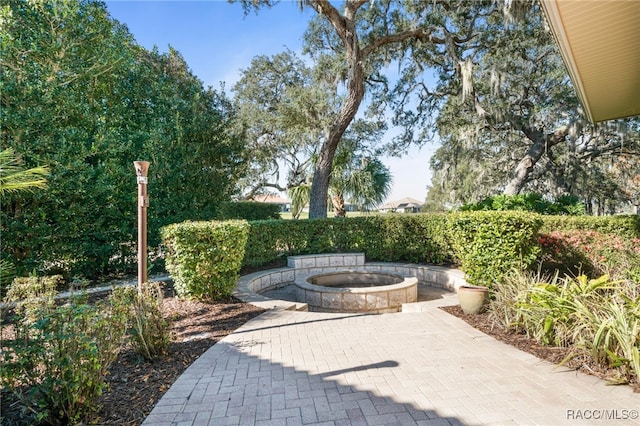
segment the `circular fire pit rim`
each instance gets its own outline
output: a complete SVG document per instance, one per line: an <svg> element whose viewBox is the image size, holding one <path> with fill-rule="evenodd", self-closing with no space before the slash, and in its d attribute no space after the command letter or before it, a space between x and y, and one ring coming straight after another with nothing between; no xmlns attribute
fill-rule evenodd
<svg viewBox="0 0 640 426"><path fill-rule="evenodd" d="M325 293L349 293L356 294L360 293L364 294L391 291L403 289L418 283L417 277L407 277L397 274L373 271L351 270L342 270L337 272L319 273L297 278L294 283L300 288L313 291L317 291ZM399 283L365 287L348 287L326 286L309 283L308 280L312 277L334 275L341 275L344 274L380 275L389 276L399 279Z"/></svg>

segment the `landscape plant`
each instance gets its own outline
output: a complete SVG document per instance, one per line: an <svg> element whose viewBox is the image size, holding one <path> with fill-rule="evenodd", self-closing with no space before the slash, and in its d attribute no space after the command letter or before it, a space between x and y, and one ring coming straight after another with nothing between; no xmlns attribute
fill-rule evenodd
<svg viewBox="0 0 640 426"><path fill-rule="evenodd" d="M534 265L540 251L537 238L542 221L538 215L525 212L489 212L480 211L455 213L448 216L451 243L469 284L486 286L492 288L501 284L505 276L513 270L527 270Z"/></svg>
<svg viewBox="0 0 640 426"><path fill-rule="evenodd" d="M165 248L166 267L174 282L174 288L180 297L200 299L209 299L218 300L228 298L235 287L244 255L249 229L246 221L236 220L229 221L187 222L169 225L161 230Z"/></svg>
<svg viewBox="0 0 640 426"><path fill-rule="evenodd" d="M243 265L251 267L285 262L287 256L304 254L342 252L364 252L367 259L371 261L398 261L441 264L452 263L456 261L449 238L445 215L416 214L417 215L373 215L349 218L317 219L301 221L261 221L249 222L249 233Z"/></svg>
<svg viewBox="0 0 640 426"><path fill-rule="evenodd" d="M562 230L543 233L539 236L539 242L542 250L540 258L543 267L550 270L557 269L564 273L576 275L583 273L591 276L608 275L615 279L635 281L640 284L640 238L628 238L620 235L591 230L579 230Z"/></svg>
<svg viewBox="0 0 640 426"><path fill-rule="evenodd" d="M576 356L589 355L598 366L604 369L614 368L617 374L607 379L616 383L640 383L640 294L636 283L628 281L613 281L606 275L591 280L585 275L574 277L555 275L551 277L520 272L514 272L505 279L501 286L494 289L495 296L490 305L492 318L506 328L532 336L541 344L570 347L574 349L563 363Z"/></svg>
<svg viewBox="0 0 640 426"><path fill-rule="evenodd" d="M151 361L162 355L170 343L170 322L164 315L163 306L164 292L159 282L149 282L142 285L141 289L134 287L122 287L116 288L111 292L114 303L125 308L127 312L127 323L133 346L146 360Z"/></svg>
<svg viewBox="0 0 640 426"><path fill-rule="evenodd" d="M491 210L497 211L512 210L517 210L534 212L547 215L581 215L585 213L584 205L580 200L575 197L565 196L559 197L553 201L544 199L542 195L537 193L526 193L528 194L506 195L497 195L489 197L477 203L467 203L460 207L460 211L468 211Z"/></svg>
<svg viewBox="0 0 640 426"><path fill-rule="evenodd" d="M526 269L532 266L540 250L537 238L537 232L541 222L537 215L520 212L468 212L455 214L375 215L350 218L314 219L302 221L276 220L241 222L186 222L165 227L163 232L166 248L167 269L172 274L179 295L190 297L225 297L231 294L237 276L242 267L253 269L268 266L285 266L287 256L318 253L347 252L363 252L369 261L405 262L441 264L459 263L471 283L492 286L499 282L512 269Z"/></svg>
<svg viewBox="0 0 640 426"><path fill-rule="evenodd" d="M75 424L87 413L96 408L96 399L102 392L106 385L104 381L108 366L113 362L119 350L126 324L124 308L111 299L95 304L88 304L85 296L77 295L61 306L56 306L53 297L56 284L54 280L30 277L21 282L8 296L6 302L17 303L16 316L12 319L15 329L15 338L2 340L2 365L0 371L0 384L20 401L27 424L37 423L58 424Z"/></svg>
<svg viewBox="0 0 640 426"><path fill-rule="evenodd" d="M223 91L205 87L191 71L179 52L170 48L167 53L141 48L124 25L111 18L104 2L89 0L59 2L37 1L5 1L0 9L0 70L2 77L0 128L0 150L11 149L27 169L43 166L48 168L47 189L30 195L20 192L4 193L0 200L0 249L3 259L14 264L20 276L35 270L40 274L62 274L68 279L75 276L96 279L134 271L136 259L136 184L133 160L150 161L149 186L151 201L148 219L148 243L155 252L160 243L159 227L186 219L215 219L217 204L231 199L238 176L244 173L245 154L242 142L229 131L233 110Z"/></svg>

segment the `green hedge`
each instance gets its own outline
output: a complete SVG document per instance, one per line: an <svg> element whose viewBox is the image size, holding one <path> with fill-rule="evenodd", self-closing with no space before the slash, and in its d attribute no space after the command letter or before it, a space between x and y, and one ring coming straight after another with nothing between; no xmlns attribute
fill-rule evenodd
<svg viewBox="0 0 640 426"><path fill-rule="evenodd" d="M640 238L640 215L620 215L616 216L546 216L542 217L543 223L542 232L582 230L596 231L607 234L616 234L628 238Z"/></svg>
<svg viewBox="0 0 640 426"><path fill-rule="evenodd" d="M521 212L490 212L478 211L474 212L455 213L449 216L450 234L451 240L464 272L469 283L491 287L496 283L501 282L506 274L514 269L520 270L527 269L534 264L540 251L538 243L538 232L542 224L541 217L537 214Z"/></svg>
<svg viewBox="0 0 640 426"><path fill-rule="evenodd" d="M242 266L245 270L285 265L287 256L320 253L343 252L363 252L368 261L403 262L437 264L459 263L471 283L491 286L513 268L527 268L533 264L540 249L538 243L538 230L542 223L539 215L520 212L467 212L450 214L376 215L352 218L303 220L298 221L286 220L206 222L187 222L163 228L163 236L167 249L166 258L167 268L174 278L178 295L199 298L205 297L216 298L230 296Z"/></svg>
<svg viewBox="0 0 640 426"><path fill-rule="evenodd" d="M417 214L415 215L380 215L348 218L319 219L296 221L287 220L273 221L257 221L249 223L250 229L243 265L250 267L255 267L277 263L288 256L305 254L339 252L364 252L367 260L390 261L403 261L421 263L450 263L456 261L446 235L446 217L442 215Z"/></svg>
<svg viewBox="0 0 640 426"><path fill-rule="evenodd" d="M180 297L203 299L222 299L231 295L236 283L244 254L249 228L245 221L212 221L208 222L186 222L170 225L162 229L162 235L166 250L166 264L167 270L173 278L176 291Z"/></svg>

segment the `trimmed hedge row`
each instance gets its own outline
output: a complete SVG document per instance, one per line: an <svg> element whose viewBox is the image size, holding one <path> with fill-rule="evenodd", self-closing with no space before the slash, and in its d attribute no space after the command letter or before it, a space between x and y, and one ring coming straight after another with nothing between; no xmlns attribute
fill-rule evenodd
<svg viewBox="0 0 640 426"><path fill-rule="evenodd" d="M216 219L221 220L243 219L248 221L257 220L280 219L280 206L276 204L264 203L249 201L241 201L237 202L221 202L217 208Z"/></svg>
<svg viewBox="0 0 640 426"><path fill-rule="evenodd" d="M178 294L184 297L207 298L220 298L230 296L241 267L255 268L267 265L285 265L286 256L319 253L344 252L364 252L367 259L373 261L443 264L460 263L471 283L491 286L512 268L528 268L535 260L539 248L536 236L541 223L538 215L519 212L466 212L447 215L428 214L406 215L381 215L351 218L293 221L289 220L206 222L187 222L163 228L163 236L167 250L166 256L167 268L174 278Z"/></svg>
<svg viewBox="0 0 640 426"><path fill-rule="evenodd" d="M543 224L541 231L547 233L554 231L571 231L576 230L595 231L607 234L616 234L628 238L640 238L640 215L619 215L615 216L542 216Z"/></svg>
<svg viewBox="0 0 640 426"><path fill-rule="evenodd" d="M451 263L456 260L446 234L446 215L426 215L394 216L371 216L351 218L318 219L299 221L257 221L249 223L250 231L243 263L245 266L254 267L276 263L287 256L318 253L343 252L364 252L368 260L391 261L403 261L419 263Z"/></svg>

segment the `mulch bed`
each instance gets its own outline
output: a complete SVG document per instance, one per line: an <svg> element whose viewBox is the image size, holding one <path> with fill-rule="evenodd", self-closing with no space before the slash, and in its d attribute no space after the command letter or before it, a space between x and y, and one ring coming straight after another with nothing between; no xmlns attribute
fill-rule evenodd
<svg viewBox="0 0 640 426"><path fill-rule="evenodd" d="M109 387L98 400L99 410L84 421L88 424L113 425L140 425L156 403L182 373L203 353L218 341L264 311L261 309L234 299L223 302L210 303L182 300L169 295L164 301L165 315L172 320L172 340L165 355L152 362L147 362L130 347L125 346L109 369L106 379ZM9 394L1 392L0 424L23 425L32 424L21 418L20 404ZM11 337L10 325L3 330L4 339Z"/></svg>

